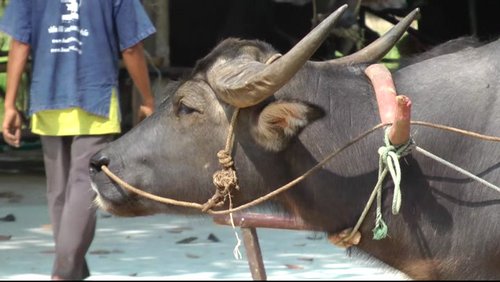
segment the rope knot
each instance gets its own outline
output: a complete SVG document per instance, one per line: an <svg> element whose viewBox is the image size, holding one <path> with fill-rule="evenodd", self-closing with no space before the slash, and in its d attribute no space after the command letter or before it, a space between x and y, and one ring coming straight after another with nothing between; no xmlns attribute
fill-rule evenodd
<svg viewBox="0 0 500 282"><path fill-rule="evenodd" d="M392 167L396 161L397 163L398 158L399 158L396 152L396 147L395 147L392 145L385 145L387 146L383 146L378 149L378 155L379 153L381 159L385 165L392 165Z"/></svg>
<svg viewBox="0 0 500 282"><path fill-rule="evenodd" d="M401 170L399 160L402 156L409 154L414 146L414 143L411 137L404 145L396 146L392 145L389 139L389 130L386 130L384 138L385 147L383 146L378 149L379 159L379 179L375 189L377 193L376 224L375 228L373 229L374 239L379 240L385 238L388 230L387 226L383 220L381 208L382 208L382 182L388 172L389 172L394 184L394 188L392 206L392 214L398 214L401 206L401 191L400 187L401 179Z"/></svg>
<svg viewBox="0 0 500 282"><path fill-rule="evenodd" d="M220 150L217 154L217 156L219 160L219 162L224 169L227 169L232 168L234 163L231 156L229 152L225 150Z"/></svg>
<svg viewBox="0 0 500 282"><path fill-rule="evenodd" d="M223 170L216 171L213 175L213 182L216 187L216 190L214 194L206 203L202 205L202 212L206 212L215 206L221 206L229 196L230 200L231 189L235 189L239 190L238 182L235 169L234 168L234 163L231 155L232 147L234 140L234 126L236 122L239 111L238 107L232 115L230 126L225 148L216 153Z"/></svg>
<svg viewBox="0 0 500 282"><path fill-rule="evenodd" d="M234 169L230 168L228 169L220 170L214 173L213 178L213 182L216 187L218 191L221 191L221 193L227 194L227 192L234 188L235 189L239 190L239 185L238 187L236 172Z"/></svg>
<svg viewBox="0 0 500 282"><path fill-rule="evenodd" d="M205 212L215 206L221 206L230 194L231 189L239 190L238 182L235 170L231 167L224 168L224 169L217 171L213 174L213 182L216 187L215 194L202 206L202 211Z"/></svg>

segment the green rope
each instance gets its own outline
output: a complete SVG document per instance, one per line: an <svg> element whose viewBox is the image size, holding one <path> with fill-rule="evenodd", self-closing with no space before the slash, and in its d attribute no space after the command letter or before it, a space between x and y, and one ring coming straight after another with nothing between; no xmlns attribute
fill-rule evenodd
<svg viewBox="0 0 500 282"><path fill-rule="evenodd" d="M401 205L401 192L400 188L401 176L401 170L399 160L401 157L407 155L410 151L411 147L414 143L411 138L405 144L398 146L392 145L388 137L389 130L387 129L385 132L384 140L385 146L383 146L378 149L379 159L379 166L378 181L375 188L377 201L375 227L373 230L373 239L378 240L385 238L387 236L388 230L387 226L382 217L382 186L383 180L389 171L394 184L394 188L392 206L392 214L397 215L399 212Z"/></svg>

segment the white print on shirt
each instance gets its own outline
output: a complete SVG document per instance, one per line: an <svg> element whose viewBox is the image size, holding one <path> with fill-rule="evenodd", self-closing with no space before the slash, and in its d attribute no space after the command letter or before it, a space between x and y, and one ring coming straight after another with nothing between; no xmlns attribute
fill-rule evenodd
<svg viewBox="0 0 500 282"><path fill-rule="evenodd" d="M68 3L66 4L65 4L69 14L63 14L62 16L62 20L65 21L69 21L78 20L79 18L78 9L79 11L79 5L77 2L77 0L61 0L62 3Z"/></svg>
<svg viewBox="0 0 500 282"><path fill-rule="evenodd" d="M79 9L82 4L83 0L60 0L61 4L65 5L66 9L68 13L61 16L63 24L57 26L53 25L48 28L48 34L67 33L72 33L77 32L80 36L85 37L89 37L89 31L86 29L82 29L77 25L71 23L79 20ZM81 46L84 44L80 41L78 37L67 35L70 37L62 38L56 38L51 41L53 48L49 49L51 53L60 53L77 52L78 54L82 54Z"/></svg>

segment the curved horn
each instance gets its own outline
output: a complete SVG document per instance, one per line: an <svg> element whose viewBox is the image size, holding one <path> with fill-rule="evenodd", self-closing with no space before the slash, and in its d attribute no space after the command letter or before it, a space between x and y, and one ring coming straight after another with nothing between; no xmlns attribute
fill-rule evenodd
<svg viewBox="0 0 500 282"><path fill-rule="evenodd" d="M272 95L293 77L315 52L330 33L331 29L346 9L348 5L343 5L334 12L317 26L297 44L283 56L269 65L264 64L254 61L250 63L246 62L244 67L238 70L231 62L218 67L216 80L212 86L221 99L229 104L242 108L251 106L257 104Z"/></svg>
<svg viewBox="0 0 500 282"><path fill-rule="evenodd" d="M416 8L389 31L364 48L350 55L322 62L325 63L339 65L362 63L372 63L377 62L384 57L397 42L420 12L419 8Z"/></svg>

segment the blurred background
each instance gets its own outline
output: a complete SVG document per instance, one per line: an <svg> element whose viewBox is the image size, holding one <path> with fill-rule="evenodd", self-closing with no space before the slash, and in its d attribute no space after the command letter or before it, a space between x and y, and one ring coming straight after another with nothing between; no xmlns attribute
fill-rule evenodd
<svg viewBox="0 0 500 282"><path fill-rule="evenodd" d="M496 15L500 9L500 1L494 0L257 0L141 0L158 30L156 34L146 39L145 43L155 92L159 93L169 80L178 79L190 71L196 61L205 55L220 41L230 36L251 39L260 39L269 42L279 51L285 53L326 16L340 6L347 3L349 8L337 26L331 31L331 35L313 56L313 60L327 59L351 54L375 40L401 18L418 6L421 11L421 17L415 21L407 33L383 60L391 69L398 68L403 57L409 57L431 49L437 45L453 39L467 38L467 44L492 40L500 35L500 23ZM0 140L0 168L13 167L37 168L40 164L39 156L40 143L37 137L31 134L28 128L30 118L25 114L29 103L27 93L30 81L28 67L26 71L18 101L18 105L25 115L25 129L23 133L23 141L20 148L13 149ZM138 123L137 114L139 97L127 72L124 68L120 75L121 106L123 115L122 125L124 133ZM0 124L3 120L3 105L9 37L0 33ZM0 0L0 17L8 4L10 0Z"/></svg>

